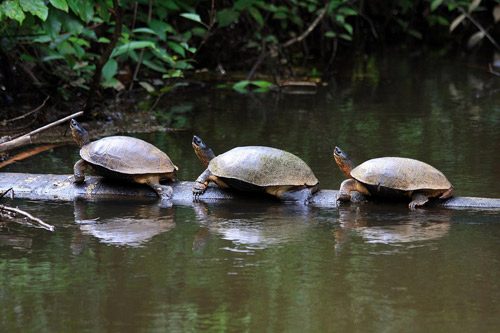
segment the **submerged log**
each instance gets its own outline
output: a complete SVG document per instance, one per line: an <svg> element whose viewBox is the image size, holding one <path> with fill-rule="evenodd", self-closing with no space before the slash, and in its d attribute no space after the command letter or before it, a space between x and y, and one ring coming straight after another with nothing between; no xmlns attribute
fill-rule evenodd
<svg viewBox="0 0 500 333"><path fill-rule="evenodd" d="M71 181L70 175L12 173L0 173L0 192L12 187L16 198L22 199L60 201L72 201L76 199L94 200L111 199L142 199L149 198L153 201L157 199L156 193L147 186L134 184L110 182L101 177L93 176L87 176L84 184L78 185ZM490 209L500 209L500 199L494 198L464 197L454 197L444 201L434 201L431 206L447 208L467 208ZM172 184L173 190L173 204L190 205L193 201L192 190L193 182L187 181L179 181ZM336 207L336 199L338 191L325 189L316 192L311 201L311 205L322 207ZM214 201L232 199L240 196L234 193L221 190L214 186L209 186L207 190L198 200L203 201Z"/></svg>

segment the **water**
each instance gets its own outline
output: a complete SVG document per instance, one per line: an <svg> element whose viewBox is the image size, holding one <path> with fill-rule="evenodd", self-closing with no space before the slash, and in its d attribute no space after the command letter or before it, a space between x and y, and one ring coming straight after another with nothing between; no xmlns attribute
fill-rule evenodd
<svg viewBox="0 0 500 333"><path fill-rule="evenodd" d="M120 332L258 331L315 332L351 331L418 332L495 332L500 328L500 215L498 211L422 209L410 211L402 204L366 204L328 208L307 207L254 200L211 203L161 208L154 201L86 202L63 203L19 201L12 203L58 227L55 233L10 224L0 229L0 331L10 332ZM215 90L164 102L161 111L175 107L191 110L184 121L191 130L173 134L156 134L140 136L166 150L180 168L179 179L194 179L203 171L190 146L191 134L199 134L218 154L238 145L263 144L285 149L299 155L312 167L323 188L337 188L343 178L331 158L332 147L339 145L358 162L377 156L397 155L421 159L441 169L455 186L458 195L500 197L500 110L498 81L470 60L386 55L337 73L335 80L314 95L239 95ZM78 157L74 147L64 147L8 167L7 171L69 173Z"/></svg>

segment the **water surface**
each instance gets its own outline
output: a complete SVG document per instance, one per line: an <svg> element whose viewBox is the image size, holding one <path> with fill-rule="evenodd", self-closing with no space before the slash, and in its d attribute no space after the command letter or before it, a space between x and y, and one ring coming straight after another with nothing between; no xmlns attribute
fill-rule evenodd
<svg viewBox="0 0 500 333"><path fill-rule="evenodd" d="M308 332L359 331L410 332L495 332L500 328L500 215L498 211L426 209L409 211L404 204L369 203L335 208L304 207L257 199L202 203L161 209L154 200L62 203L22 201L12 203L58 227L55 233L10 224L0 228L0 331L73 332L186 332L193 331ZM500 197L500 118L499 81L481 68L482 64L468 59L437 59L431 56L386 55L372 58L337 72L335 78L313 95L264 94L246 96L216 89L162 101L159 111L190 110L182 115L188 130L179 133L139 135L167 152L180 168L179 179L192 180L203 171L190 146L191 135L200 135L218 154L238 145L267 145L285 149L300 156L311 166L323 188L337 188L343 178L330 157L335 144L342 147L358 162L377 156L403 156L421 159L441 169L455 186L458 195ZM63 147L11 166L5 171L69 173L78 157L75 147Z"/></svg>

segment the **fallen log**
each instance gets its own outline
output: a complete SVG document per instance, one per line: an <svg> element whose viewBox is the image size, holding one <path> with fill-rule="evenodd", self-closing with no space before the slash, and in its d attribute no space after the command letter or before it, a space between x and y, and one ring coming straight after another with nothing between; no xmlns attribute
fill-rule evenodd
<svg viewBox="0 0 500 333"><path fill-rule="evenodd" d="M76 199L95 200L127 198L144 200L146 198L153 200L157 199L156 193L147 186L132 184L111 182L98 176L87 176L84 184L78 185L73 183L70 179L71 175L38 174L18 173L0 173L0 192L12 187L16 198L22 199L60 201L72 201ZM432 206L452 208L500 209L500 199L494 198L464 197L454 197L444 201L435 201ZM193 201L192 190L193 182L187 181L179 181L172 184L173 190L172 204L191 205ZM316 192L311 201L311 205L321 207L337 207L336 200L338 191L325 189ZM233 199L240 196L234 193L221 190L214 186L209 186L207 190L198 200L203 201L213 201Z"/></svg>

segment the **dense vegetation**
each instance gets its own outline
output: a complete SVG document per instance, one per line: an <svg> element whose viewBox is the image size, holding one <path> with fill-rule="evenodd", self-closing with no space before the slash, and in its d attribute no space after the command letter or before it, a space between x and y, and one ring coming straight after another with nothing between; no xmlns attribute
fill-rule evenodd
<svg viewBox="0 0 500 333"><path fill-rule="evenodd" d="M389 0L364 1L360 0L301 0L279 1L248 0L226 1L166 0L159 1L144 0L4 0L0 5L0 72L2 103L11 103L17 93L35 88L46 95L57 96L67 99L90 90L90 97L103 88L118 90L130 89L138 84L150 92L172 80L184 76L196 69L208 68L221 74L240 69L247 73L245 81L241 81L237 87L243 88L260 72L271 72L277 77L294 76L297 65L309 68L309 75L327 74L334 66L334 60L339 52L368 51L374 47L394 43L410 45L423 44L470 49L482 46L499 48L495 38L500 18L500 0Z"/></svg>

